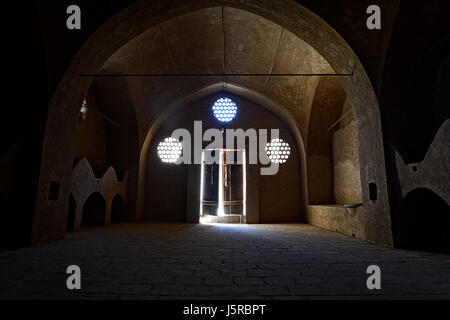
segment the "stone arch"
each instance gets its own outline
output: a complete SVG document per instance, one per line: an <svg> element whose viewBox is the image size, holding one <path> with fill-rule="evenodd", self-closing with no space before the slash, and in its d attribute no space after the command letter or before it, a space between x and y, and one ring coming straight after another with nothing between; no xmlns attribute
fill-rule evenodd
<svg viewBox="0 0 450 320"><path fill-rule="evenodd" d="M82 223L82 219L83 203L94 193L100 193L107 204L111 204L112 199L116 194L120 194L126 200L126 192L128 184L128 171L124 172L122 180L118 179L116 171L113 167L103 168L95 175L92 167L86 158L83 158L78 161L73 170L71 177L70 193L73 194L77 204L81 204L76 209L74 228L76 232L80 227ZM107 205L105 223L109 225L110 211L110 206Z"/></svg>
<svg viewBox="0 0 450 320"><path fill-rule="evenodd" d="M98 192L93 192L85 202L83 206L82 220L81 225L84 226L100 226L105 224L106 214L106 203L102 194Z"/></svg>
<svg viewBox="0 0 450 320"><path fill-rule="evenodd" d="M336 73L353 73L352 77L344 77L340 80L354 109L357 125L360 147L361 176L365 217L361 221L365 239L392 245L392 239L384 157L383 141L378 102L368 77L357 56L341 36L323 20L304 7L290 0L280 0L272 2L244 2L236 0L214 1L207 0L191 1L174 0L169 2L161 1L143 1L135 3L112 18L97 30L84 45L74 59L59 85L50 104L44 141L32 237L32 242L63 238L65 221L61 222L60 212L66 212L67 201L70 178L72 142L80 105L93 80L93 77L80 77L80 74L95 74L109 58L115 52L126 43L149 28L174 17L204 8L219 6L228 6L242 9L263 17L285 28L305 41L318 51L329 63ZM56 180L60 183L62 198L50 207L46 195L49 183ZM369 182L376 182L380 195L378 202L369 202ZM50 232L45 226L49 224L60 226ZM55 164L54 154L58 154L59 163Z"/></svg>
<svg viewBox="0 0 450 320"><path fill-rule="evenodd" d="M222 82L206 87L188 96L178 100L173 103L162 112L159 115L146 132L146 135L141 148L139 173L138 194L137 198L138 200L138 217L142 215L143 207L143 202L145 191L145 179L147 168L148 149L155 134L161 126L163 122L176 112L190 103L216 93L221 92L234 94L250 100L272 112L284 122L292 132L296 140L300 163L301 198L302 202L301 208L306 214L307 206L307 191L306 156L304 142L302 135L291 115L289 111L277 103L265 96L255 91L231 84L223 84Z"/></svg>
<svg viewBox="0 0 450 320"><path fill-rule="evenodd" d="M399 229L395 234L395 243L397 247L415 250L433 251L446 253L450 253L450 207L444 200L431 190L424 188L418 188L408 193L402 200L399 210L398 216L401 221L398 223Z"/></svg>

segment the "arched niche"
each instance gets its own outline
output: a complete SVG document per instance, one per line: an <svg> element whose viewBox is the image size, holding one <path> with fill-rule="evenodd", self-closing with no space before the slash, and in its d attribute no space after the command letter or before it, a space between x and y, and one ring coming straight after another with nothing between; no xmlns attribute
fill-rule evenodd
<svg viewBox="0 0 450 320"><path fill-rule="evenodd" d="M219 93L235 95L249 100L255 103L274 114L277 117L289 128L295 140L299 161L299 169L300 173L298 177L300 184L300 193L298 196L300 200L300 215L305 216L307 209L307 192L306 157L303 139L301 133L289 111L284 108L279 104L265 96L249 89L230 84L216 83L216 84L208 86L188 96L175 101L162 112L161 112L148 130L141 149L140 160L138 190L138 202L137 211L138 219L143 218L145 194L147 190L145 180L147 173L147 167L149 151L149 147L156 133L167 120L173 115L181 110L187 105L191 105L195 102L209 96Z"/></svg>
<svg viewBox="0 0 450 320"><path fill-rule="evenodd" d="M72 143L80 105L92 82L94 77L80 77L80 74L95 74L114 53L126 43L151 27L178 16L204 8L219 6L235 7L263 17L285 28L312 46L325 58L336 73L352 73L352 76L339 78L341 83L354 110L357 125L361 171L361 178L364 208L364 217L359 220L365 239L392 245L392 238L384 157L383 141L378 102L366 73L354 52L339 34L319 17L294 1L284 0L269 2L244 2L236 0L218 1L203 0L195 1L187 1L177 0L168 2L162 0L137 2L115 16L97 30L84 45L72 62L59 85L53 97L49 108L46 128L36 204L35 216L32 234L32 243L52 239L61 239L64 235L65 217L61 217L61 212L67 212L67 201L70 179ZM61 187L61 198L50 206L47 197L50 182L57 180ZM377 201L370 201L369 188L370 183L376 183L378 190ZM59 226L49 230L48 225ZM59 155L55 163L54 154Z"/></svg>
<svg viewBox="0 0 450 320"><path fill-rule="evenodd" d="M398 216L400 220L398 224L399 228L395 234L395 243L397 247L414 250L419 250L446 253L450 253L450 208L448 204L434 192L425 188L419 188L411 191L403 198L400 206Z"/></svg>
<svg viewBox="0 0 450 320"><path fill-rule="evenodd" d="M106 211L106 203L101 193L97 192L91 194L84 204L83 209L81 225L82 227L89 226L100 226L105 225Z"/></svg>
<svg viewBox="0 0 450 320"><path fill-rule="evenodd" d="M226 129L254 129L258 136L259 129L279 129L280 137L291 145L291 156L287 163L280 165L278 173L272 176L261 176L260 165L247 164L247 205L253 209L248 210L247 222L255 223L294 222L304 221L306 217L305 158L303 140L298 128L293 124L289 112L269 99L252 91L228 84L225 88L221 83L203 89L186 99L175 102L159 115L153 126L149 129L141 155L141 173L146 172L141 178L141 192L139 198L146 202L142 204L142 220L168 220L185 221L187 212L189 222L198 222L199 204L194 204L194 208L189 208L189 203L199 202L200 174L195 168L199 165L179 165L163 163L157 156L158 143L171 135L174 130L182 128L189 131L192 139L194 139L193 126L195 121L202 120L202 133L209 129L220 129L222 125L215 119L210 108L216 100L222 97L228 97L237 104L238 114L234 120L226 125ZM203 149L211 142L203 141ZM245 145L248 149L248 140Z"/></svg>

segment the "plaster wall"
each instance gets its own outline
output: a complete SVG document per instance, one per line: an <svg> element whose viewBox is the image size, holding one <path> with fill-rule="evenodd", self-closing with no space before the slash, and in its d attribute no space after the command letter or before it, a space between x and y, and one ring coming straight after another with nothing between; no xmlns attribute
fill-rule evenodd
<svg viewBox="0 0 450 320"><path fill-rule="evenodd" d="M354 120L351 120L346 126L339 129L333 134L333 159L334 173L333 177L334 191L334 196L336 204L353 204L362 203L362 196L358 150L358 144L356 128L356 124Z"/></svg>

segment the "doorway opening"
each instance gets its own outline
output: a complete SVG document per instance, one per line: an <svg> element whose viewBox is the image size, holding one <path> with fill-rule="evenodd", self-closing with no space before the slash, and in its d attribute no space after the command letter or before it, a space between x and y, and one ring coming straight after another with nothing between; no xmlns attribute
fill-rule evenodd
<svg viewBox="0 0 450 320"><path fill-rule="evenodd" d="M200 223L246 223L246 153L245 149L205 149L202 153L202 160L200 184Z"/></svg>
<svg viewBox="0 0 450 320"><path fill-rule="evenodd" d="M95 192L87 199L83 207L82 220L82 224L81 222L82 227L89 226L100 226L105 225L106 213L106 203L103 197L99 192Z"/></svg>

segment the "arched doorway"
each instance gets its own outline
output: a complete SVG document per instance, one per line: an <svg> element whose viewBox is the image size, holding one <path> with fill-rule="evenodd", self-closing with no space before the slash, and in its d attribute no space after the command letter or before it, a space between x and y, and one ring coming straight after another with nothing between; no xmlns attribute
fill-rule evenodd
<svg viewBox="0 0 450 320"><path fill-rule="evenodd" d="M116 195L113 200L111 206L111 223L114 223L121 222L125 221L125 210L124 203L123 199L121 195Z"/></svg>
<svg viewBox="0 0 450 320"><path fill-rule="evenodd" d="M244 189L243 169L236 168L235 174L231 173L228 177L243 177L241 182L235 181L230 184L236 186L226 189L236 191L241 195L229 196L237 202L224 198L228 206L235 206L234 209L241 208L242 202L246 204L246 223L302 222L305 218L306 196L304 166L305 166L303 140L297 127L290 122L289 113L268 99L248 90L240 90L228 84L227 93L221 92L219 85L214 85L195 95L196 99L175 104L160 116L161 120L150 129L146 139L147 148L143 150L141 156L147 169L145 179L142 183L145 187L145 202L144 219L149 220L166 220L185 221L187 214L189 222L198 222L201 193L201 171L196 172L195 166L173 165L163 163L157 156L157 145L178 128L183 128L192 133L194 120L202 120L202 130L217 129L220 125L211 113L211 108L215 101L225 95L235 101L239 109L239 116L227 125L227 129L236 130L240 129L244 132L254 130L255 139L247 138L245 142L246 155L250 155L249 142L257 141L260 129L278 128L280 137L291 146L291 155L287 163L281 165L276 175L261 176L259 164L247 164L245 171L245 187L247 191L245 200L241 194ZM219 171L217 166L210 178L218 180ZM218 188L210 200L213 202L219 198ZM206 206L214 206L205 195ZM202 148L206 148L209 143L205 140ZM244 147L236 145L236 149ZM265 146L267 141L261 142ZM251 151L255 151L254 144ZM270 142L270 129L268 138Z"/></svg>
<svg viewBox="0 0 450 320"><path fill-rule="evenodd" d="M354 107L358 136L361 168L371 168L361 170L361 178L364 216L358 221L363 232L365 239L388 244L392 244L389 207L387 192L383 143L378 103L375 94L368 78L356 55L344 40L328 25L316 15L293 1L281 0L274 3L264 2L248 4L235 1L212 1L204 0L192 2L180 1L137 2L111 19L97 31L83 47L71 65L53 98L48 115L48 126L45 139L39 190L44 190L53 178L61 183L63 191L69 182L70 170L64 164L52 165L54 150L59 150L61 162L71 158L70 152L71 146L68 142L73 140L73 124L70 120L76 118L80 105L94 78L90 76L80 78L80 74L94 74L100 71L105 62L124 45L151 28L171 19L207 8L219 7L229 7L247 12L264 19L285 29L311 46L329 63L335 73L352 75L340 78L340 82L347 94L350 104ZM55 213L46 215L47 210L53 210L47 203L44 192L39 192L36 204L36 218L32 237L37 240L46 238L45 226L49 221L36 222L51 217L59 216ZM378 186L378 200L371 201L369 195L369 186L372 182ZM61 124L65 125L66 130L61 134ZM129 30L125 34L119 30Z"/></svg>
<svg viewBox="0 0 450 320"><path fill-rule="evenodd" d="M91 195L86 201L83 207L82 220L81 226L101 226L105 224L106 210L106 203L102 195L98 192Z"/></svg>
<svg viewBox="0 0 450 320"><path fill-rule="evenodd" d="M398 224L400 226L395 238L396 244L399 248L437 252L450 253L450 208L445 201L429 189L419 188L408 193L403 199L399 211L400 220Z"/></svg>
<svg viewBox="0 0 450 320"><path fill-rule="evenodd" d="M69 197L68 211L67 222L66 232L73 232L74 230L75 219L76 209L76 203L74 198L72 194L70 194Z"/></svg>
<svg viewBox="0 0 450 320"><path fill-rule="evenodd" d="M165 108L158 116L152 125L147 131L145 137L141 150L139 168L138 195L137 216L143 215L144 209L144 195L149 191L147 182L146 184L147 168L150 154L149 149L157 133L163 126L173 116L178 113L183 112L183 108L187 107L193 110L192 105L195 108L200 102L209 96L223 95L224 94L234 96L239 99L243 99L257 105L265 111L279 119L292 135L295 147L293 149L299 162L299 174L295 177L299 178L300 190L297 196L300 203L299 214L304 217L307 207L307 190L306 183L307 179L306 166L306 155L304 141L303 137L291 113L275 101L264 95L253 90L228 83L224 87L224 83L216 83L195 92L186 97L175 101ZM192 222L197 220L195 217ZM246 221L252 221L251 218ZM199 118L204 116L199 115Z"/></svg>

